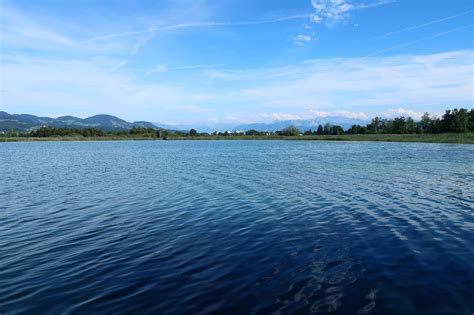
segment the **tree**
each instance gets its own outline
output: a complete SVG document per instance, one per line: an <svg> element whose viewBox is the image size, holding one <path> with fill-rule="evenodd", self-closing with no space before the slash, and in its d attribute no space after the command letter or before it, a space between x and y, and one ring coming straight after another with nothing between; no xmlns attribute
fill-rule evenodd
<svg viewBox="0 0 474 315"><path fill-rule="evenodd" d="M432 118L430 124L430 132L433 133L438 133L442 132L442 123L441 119L435 116L435 117Z"/></svg>
<svg viewBox="0 0 474 315"><path fill-rule="evenodd" d="M415 133L416 129L416 126L414 121L411 117L407 117L405 123L405 131L408 133Z"/></svg>
<svg viewBox="0 0 474 315"><path fill-rule="evenodd" d="M330 133L331 125L328 123L327 123L323 126L323 130L322 134L325 135L329 135Z"/></svg>
<svg viewBox="0 0 474 315"><path fill-rule="evenodd" d="M358 125L355 124L351 126L347 131L348 134L365 134L366 132L366 127L365 127Z"/></svg>
<svg viewBox="0 0 474 315"><path fill-rule="evenodd" d="M391 123L391 127L388 131L389 133L400 134L406 133L406 126L405 117L401 116L402 117L397 117L392 120Z"/></svg>
<svg viewBox="0 0 474 315"><path fill-rule="evenodd" d="M344 134L344 130L341 126L337 125L333 125L335 126L331 126L330 130L330 134L335 135L339 135Z"/></svg>
<svg viewBox="0 0 474 315"><path fill-rule="evenodd" d="M257 130L253 129L246 131L246 133L245 134L249 136L255 136L260 134Z"/></svg>
<svg viewBox="0 0 474 315"><path fill-rule="evenodd" d="M446 110L441 120L441 131L444 132L452 132L455 130L455 126L454 115L453 115L451 110Z"/></svg>
<svg viewBox="0 0 474 315"><path fill-rule="evenodd" d="M421 118L419 125L422 133L427 133L431 132L431 120L429 114L429 113L425 112Z"/></svg>
<svg viewBox="0 0 474 315"><path fill-rule="evenodd" d="M157 136L161 138L165 138L171 135L171 132L169 130L165 129L160 129L157 134Z"/></svg>
<svg viewBox="0 0 474 315"><path fill-rule="evenodd" d="M191 136L196 136L197 135L197 131L194 129L190 129L189 134Z"/></svg>
<svg viewBox="0 0 474 315"><path fill-rule="evenodd" d="M18 135L16 129L17 128L12 128L7 132L7 136L12 137L14 137Z"/></svg>
<svg viewBox="0 0 474 315"><path fill-rule="evenodd" d="M373 118L371 122L367 127L367 129L374 133L377 133L382 129L384 120L380 117L377 116Z"/></svg>
<svg viewBox="0 0 474 315"><path fill-rule="evenodd" d="M460 133L468 131L469 119L469 112L465 109L462 108L458 110L457 108L452 110L446 110L444 116L443 114L441 126L442 132L456 132Z"/></svg>
<svg viewBox="0 0 474 315"><path fill-rule="evenodd" d="M294 126L290 126L286 128L284 128L281 132L281 134L285 136L295 136L300 134L300 130L296 127Z"/></svg>
<svg viewBox="0 0 474 315"><path fill-rule="evenodd" d="M324 131L323 126L321 125L319 125L316 132L317 135L322 135Z"/></svg>
<svg viewBox="0 0 474 315"><path fill-rule="evenodd" d="M466 132L468 131L469 117L469 113L466 109L462 108L460 109L454 109L453 112L455 124L455 132L462 133Z"/></svg>
<svg viewBox="0 0 474 315"><path fill-rule="evenodd" d="M469 131L474 132L474 109L471 109L469 112L469 116L468 129Z"/></svg>

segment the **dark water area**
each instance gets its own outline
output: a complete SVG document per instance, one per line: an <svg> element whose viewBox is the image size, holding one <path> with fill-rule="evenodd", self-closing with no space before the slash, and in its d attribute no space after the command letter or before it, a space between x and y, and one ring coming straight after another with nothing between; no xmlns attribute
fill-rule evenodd
<svg viewBox="0 0 474 315"><path fill-rule="evenodd" d="M148 141L144 142L78 142L0 143L0 311L1 315L22 314L426 314L474 314L474 145L281 141Z"/></svg>

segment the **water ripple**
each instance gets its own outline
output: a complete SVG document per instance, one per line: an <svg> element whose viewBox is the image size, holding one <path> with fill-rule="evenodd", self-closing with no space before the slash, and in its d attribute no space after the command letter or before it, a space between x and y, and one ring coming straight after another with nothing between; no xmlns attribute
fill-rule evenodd
<svg viewBox="0 0 474 315"><path fill-rule="evenodd" d="M15 314L306 314L310 313L363 314L471 314L473 310L474 258L474 146L464 145L260 141L168 142L96 142L0 143L1 179L0 200L0 314Z"/></svg>

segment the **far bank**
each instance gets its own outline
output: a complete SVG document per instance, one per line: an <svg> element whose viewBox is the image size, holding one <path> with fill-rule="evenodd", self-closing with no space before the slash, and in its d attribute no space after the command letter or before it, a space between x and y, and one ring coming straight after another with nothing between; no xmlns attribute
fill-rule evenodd
<svg viewBox="0 0 474 315"><path fill-rule="evenodd" d="M137 140L141 141L150 140L239 140L270 140L325 141L372 141L395 142L410 142L433 143L474 144L474 133L442 133L440 134L382 134L328 135L311 135L289 136L278 136L274 135L268 136L248 136L244 135L234 136L169 136L165 138L152 137L114 136L90 137L69 136L33 137L0 137L0 142L23 142L46 141L124 141Z"/></svg>

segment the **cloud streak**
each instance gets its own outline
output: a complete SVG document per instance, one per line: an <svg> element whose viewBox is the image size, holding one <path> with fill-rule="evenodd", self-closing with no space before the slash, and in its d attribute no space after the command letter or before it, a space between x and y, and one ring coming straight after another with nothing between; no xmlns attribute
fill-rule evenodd
<svg viewBox="0 0 474 315"><path fill-rule="evenodd" d="M417 25L408 27L394 31L389 32L375 37L373 37L365 41L377 40L375 39L380 39L404 32L413 30L431 25L452 19L474 13L474 10L470 10L462 13L431 21Z"/></svg>
<svg viewBox="0 0 474 315"><path fill-rule="evenodd" d="M400 48L406 46L420 42L430 39L438 37L451 33L472 27L474 24L470 24L462 27L457 28L442 32L421 38L407 42L394 46L381 50L377 51L366 56L367 57L375 56L380 54Z"/></svg>
<svg viewBox="0 0 474 315"><path fill-rule="evenodd" d="M310 18L311 14L303 14L301 15L295 15L260 21L252 21L230 22L205 22L185 23L175 24L160 26L151 26L146 30L133 31L117 33L105 35L97 36L88 39L84 42L88 42L102 40L106 40L120 37L147 34L153 34L157 32L171 30L172 30L201 27L207 27L230 26L242 26L259 25L283 22L298 19Z"/></svg>
<svg viewBox="0 0 474 315"><path fill-rule="evenodd" d="M44 48L55 49L67 47L69 48L73 48L77 47L77 43L72 39L58 32L52 28L46 27L37 21L2 3L1 2L0 7L3 11L1 15L1 44L2 46L6 44L14 46L19 46L29 48Z"/></svg>

